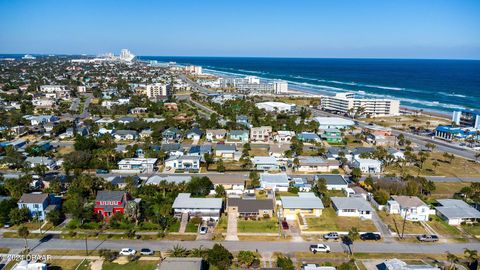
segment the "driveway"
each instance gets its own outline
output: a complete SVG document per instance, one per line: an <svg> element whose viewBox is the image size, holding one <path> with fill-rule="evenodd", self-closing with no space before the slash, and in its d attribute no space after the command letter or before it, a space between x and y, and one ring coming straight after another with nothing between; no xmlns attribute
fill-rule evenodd
<svg viewBox="0 0 480 270"><path fill-rule="evenodd" d="M238 231L237 223L238 219L234 213L230 213L227 217L228 218L227 233L225 240L228 241L239 241L237 233Z"/></svg>
<svg viewBox="0 0 480 270"><path fill-rule="evenodd" d="M385 241L390 242L388 241L393 241L393 236L387 225L383 222L376 211L373 211L372 214L372 220L377 229L382 235L385 240Z"/></svg>

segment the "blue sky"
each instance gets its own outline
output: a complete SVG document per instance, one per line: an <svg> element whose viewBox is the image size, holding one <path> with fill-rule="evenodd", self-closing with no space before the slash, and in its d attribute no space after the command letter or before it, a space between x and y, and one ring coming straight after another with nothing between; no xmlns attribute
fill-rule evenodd
<svg viewBox="0 0 480 270"><path fill-rule="evenodd" d="M206 0L202 1L118 1L104 0L98 1L0 0L0 53L41 53L94 54L111 51L117 53L122 48L128 48L137 55L236 56L314 57L423 58L480 59L480 0L411 0L393 1L385 0L283 1L279 0L243 1Z"/></svg>

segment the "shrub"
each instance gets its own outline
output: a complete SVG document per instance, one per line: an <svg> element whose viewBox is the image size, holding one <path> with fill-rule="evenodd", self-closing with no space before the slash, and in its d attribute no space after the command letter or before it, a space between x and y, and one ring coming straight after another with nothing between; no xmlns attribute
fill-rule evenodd
<svg viewBox="0 0 480 270"><path fill-rule="evenodd" d="M98 254L106 260L110 262L111 262L117 258L118 254L118 253L111 250L105 249L100 249Z"/></svg>

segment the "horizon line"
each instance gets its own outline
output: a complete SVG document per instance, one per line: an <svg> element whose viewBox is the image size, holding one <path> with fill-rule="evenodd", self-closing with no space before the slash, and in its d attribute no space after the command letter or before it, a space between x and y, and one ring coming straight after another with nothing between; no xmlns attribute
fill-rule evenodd
<svg viewBox="0 0 480 270"><path fill-rule="evenodd" d="M136 58L141 57L167 57L190 58L263 58L294 59L338 59L379 60L449 60L453 61L457 60L468 61L480 61L480 58L433 58L411 57L400 58L390 57L326 57L304 56L239 56L217 55L213 56L199 55L136 55ZM71 53L1 53L0 51L0 55L25 55L27 54L41 56L46 56L50 55L59 56L96 56L100 54L93 54Z"/></svg>

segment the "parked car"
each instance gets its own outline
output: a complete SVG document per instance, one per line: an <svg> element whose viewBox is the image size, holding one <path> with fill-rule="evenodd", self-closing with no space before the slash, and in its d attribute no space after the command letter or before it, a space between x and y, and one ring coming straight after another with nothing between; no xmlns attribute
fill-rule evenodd
<svg viewBox="0 0 480 270"><path fill-rule="evenodd" d="M363 240L373 240L377 241L381 239L381 236L378 234L371 232L366 232L368 233L364 233L360 235L360 239Z"/></svg>
<svg viewBox="0 0 480 270"><path fill-rule="evenodd" d="M282 227L284 230L288 230L289 228L288 222L286 221L282 221Z"/></svg>
<svg viewBox="0 0 480 270"><path fill-rule="evenodd" d="M122 248L120 252L119 253L120 255L124 255L126 256L130 255L134 255L136 254L136 250L129 248Z"/></svg>
<svg viewBox="0 0 480 270"><path fill-rule="evenodd" d="M419 241L426 242L435 242L439 240L439 237L436 235L432 235L434 234L430 235L424 234L425 235L421 235L417 236L417 238Z"/></svg>
<svg viewBox="0 0 480 270"><path fill-rule="evenodd" d="M154 251L148 248L143 248L140 250L140 254L143 255L153 255L154 253Z"/></svg>
<svg viewBox="0 0 480 270"><path fill-rule="evenodd" d="M310 247L310 251L314 253L314 254L318 252L322 252L329 253L330 251L330 247L328 245L322 244L317 244L315 245L311 245Z"/></svg>
<svg viewBox="0 0 480 270"><path fill-rule="evenodd" d="M208 230L208 227L204 226L201 226L199 232L202 236L203 235L207 234Z"/></svg>
<svg viewBox="0 0 480 270"><path fill-rule="evenodd" d="M336 240L339 239L339 236L337 232L331 232L326 234L325 235L324 233L323 238L327 240L330 239Z"/></svg>
<svg viewBox="0 0 480 270"><path fill-rule="evenodd" d="M109 170L105 169L97 169L96 172L98 174L105 174L109 173Z"/></svg>

